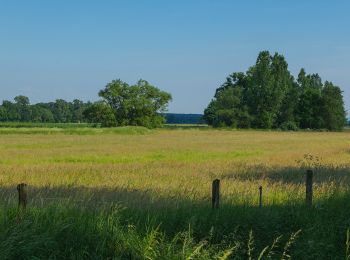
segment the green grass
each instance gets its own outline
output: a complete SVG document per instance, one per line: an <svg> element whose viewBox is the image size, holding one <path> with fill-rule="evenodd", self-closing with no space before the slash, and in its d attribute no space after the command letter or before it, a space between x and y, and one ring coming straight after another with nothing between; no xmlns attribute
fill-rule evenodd
<svg viewBox="0 0 350 260"><path fill-rule="evenodd" d="M141 163L153 163L160 162L165 163L170 162L197 163L204 162L211 159L212 161L225 159L240 159L263 154L263 151L257 150L255 151L236 151L217 153L208 153L192 151L174 152L170 154L165 153L155 152L139 155L120 156L116 157L111 155L96 155L90 154L69 156L71 155L56 156L53 158L42 159L39 163L36 158L27 159L29 158L16 158L0 159L0 164L6 165L29 164L33 164L64 163L71 163L75 164L82 163L107 164L131 164L136 162ZM24 150L43 149L47 149L51 147L47 145L36 146L28 145L16 145L10 147L13 149Z"/></svg>
<svg viewBox="0 0 350 260"><path fill-rule="evenodd" d="M163 128L168 129L210 129L210 127L206 124L164 124Z"/></svg>
<svg viewBox="0 0 350 260"><path fill-rule="evenodd" d="M85 123L43 123L25 122L0 122L0 128L79 128L90 127L94 126L93 124Z"/></svg>
<svg viewBox="0 0 350 260"><path fill-rule="evenodd" d="M131 127L125 126L127 127L109 128L95 128L83 126L79 127L71 127L67 126L62 129L59 125L56 127L48 127L44 126L40 127L14 127L16 128L8 127L0 127L0 135L11 134L24 134L28 135L37 134L67 134L74 135L72 134L81 135L108 134L124 134L128 135L133 134L143 134L150 133L152 130L142 127Z"/></svg>
<svg viewBox="0 0 350 260"><path fill-rule="evenodd" d="M50 258L67 259L108 259L112 258L123 259L228 259L229 257L246 258L248 253L257 257L261 252L252 249L247 253L248 244L252 247L258 246L252 237L245 236L244 238L233 234L220 241L217 240L217 232L213 227L208 232L205 239L197 241L194 229L189 225L182 231L170 236L162 231L162 226L156 223L157 219L151 219L143 220L143 215L137 215L133 212L128 212L117 207L112 207L108 210L98 212L85 209L65 208L57 206L43 209L34 208L26 212L26 216L19 221L13 221L17 218L15 210L5 209L0 216L0 221L2 228L0 236L0 259L46 259ZM274 248L267 248L265 255L281 256L290 249L282 249L288 242L292 242L288 236L279 238L279 244Z"/></svg>
<svg viewBox="0 0 350 260"><path fill-rule="evenodd" d="M144 128L127 127L114 129L92 128L64 129L56 128L0 128L0 259L250 259L258 259L263 252L262 259L287 259L289 255L296 259L345 259L347 247L347 231L350 226L350 164L349 133L311 132L239 131L207 129L161 129L149 130ZM314 167L314 206L309 210L305 205L305 167ZM27 182L29 203L25 214L18 221L16 184ZM211 210L211 184L214 178L221 179L221 204L218 210ZM263 185L263 208L258 208L258 188ZM319 158L304 158L304 154L313 154Z"/></svg>

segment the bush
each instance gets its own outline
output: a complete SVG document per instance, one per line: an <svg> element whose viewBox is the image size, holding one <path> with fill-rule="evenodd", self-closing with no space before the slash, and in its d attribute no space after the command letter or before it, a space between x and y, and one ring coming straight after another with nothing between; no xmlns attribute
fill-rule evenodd
<svg viewBox="0 0 350 260"><path fill-rule="evenodd" d="M287 131L297 131L298 129L298 128L295 122L290 121L286 121L288 122L283 122L285 123L281 124L281 129Z"/></svg>

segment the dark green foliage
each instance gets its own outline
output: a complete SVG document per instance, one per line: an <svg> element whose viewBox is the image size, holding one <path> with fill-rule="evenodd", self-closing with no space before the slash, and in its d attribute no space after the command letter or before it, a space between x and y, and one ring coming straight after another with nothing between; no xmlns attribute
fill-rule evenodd
<svg viewBox="0 0 350 260"><path fill-rule="evenodd" d="M5 111L6 109L6 113L3 114L6 115L6 118L2 118L1 121L20 121L21 117L19 110L19 109L16 104L13 103L9 101L5 100L4 102L3 100L2 107Z"/></svg>
<svg viewBox="0 0 350 260"><path fill-rule="evenodd" d="M20 121L25 122L30 121L32 115L31 114L32 111L31 111L30 107L29 98L21 95L22 96L17 96L13 99L15 100L15 105L19 114Z"/></svg>
<svg viewBox="0 0 350 260"><path fill-rule="evenodd" d="M242 101L242 88L239 86L233 86L231 87L224 88L216 93L216 99L207 108L204 113L209 124L214 126L225 127L249 127L251 122L248 112Z"/></svg>
<svg viewBox="0 0 350 260"><path fill-rule="evenodd" d="M26 122L30 122L28 121L35 122L50 123L55 122L53 113L48 109L40 106L38 105L33 105L31 108L31 120L26 120Z"/></svg>
<svg viewBox="0 0 350 260"><path fill-rule="evenodd" d="M5 107L1 106L0 107L0 121L7 121L7 111Z"/></svg>
<svg viewBox="0 0 350 260"><path fill-rule="evenodd" d="M291 131L296 131L298 128L295 122L293 121L287 121L283 122L280 126L280 127L282 130Z"/></svg>
<svg viewBox="0 0 350 260"><path fill-rule="evenodd" d="M322 83L321 79L318 74L307 75L302 68L298 76L298 82L300 89L299 101L298 105L297 114L298 120L301 128L318 129L324 127L323 120L321 113L322 101Z"/></svg>
<svg viewBox="0 0 350 260"><path fill-rule="evenodd" d="M171 98L169 93L162 91L143 80L139 80L135 85L130 85L120 80L114 80L98 93L103 100L93 104L89 102L85 103L76 99L72 102L68 102L62 99L58 99L54 102L44 103L40 103L33 105L30 104L28 97L22 96L15 97L15 102L4 101L0 108L0 122L23 122L46 123L75 123L88 122L106 127L131 125L132 126L144 126L150 128L159 127L165 122L164 113Z"/></svg>
<svg viewBox="0 0 350 260"><path fill-rule="evenodd" d="M102 101L95 103L88 108L83 112L84 117L87 118L89 123L97 124L101 124L102 127L111 127L116 126L117 122L113 111L109 105Z"/></svg>
<svg viewBox="0 0 350 260"><path fill-rule="evenodd" d="M72 113L70 113L69 108L69 103L64 100L60 99L58 99L53 105L53 110L55 111L54 115L55 119L55 122L70 122L71 120Z"/></svg>
<svg viewBox="0 0 350 260"><path fill-rule="evenodd" d="M108 83L106 87L99 92L99 96L108 104L113 111L118 126L124 126L128 125L137 126L144 126L150 128L161 126L165 120L161 113L166 110L168 103L171 99L171 95L168 93L160 90L154 86L150 85L147 81L140 80L134 85L130 85L120 80L113 80L112 82Z"/></svg>
<svg viewBox="0 0 350 260"><path fill-rule="evenodd" d="M256 65L250 68L247 73L247 78L248 78L246 86L244 86L247 90L247 97L250 113L253 117L252 127L259 128L272 128L275 124L277 119L278 113L281 109L282 103L285 98L287 92L292 86L291 76L288 70L288 66L283 56L276 54L274 56L270 56L269 52L265 51L259 54Z"/></svg>
<svg viewBox="0 0 350 260"><path fill-rule="evenodd" d="M234 73L229 76L224 84L216 90L214 98L207 107L204 112L204 118L208 124L216 127L261 128L265 129L278 128L289 130L295 130L299 128L339 130L345 125L345 114L342 92L339 87L335 87L332 83L327 82L323 85L322 81L318 74L307 75L304 69L300 70L297 82L290 73L288 69L288 65L283 56L276 53L272 56L268 51L264 51L259 54L255 65L249 68L246 73Z"/></svg>
<svg viewBox="0 0 350 260"><path fill-rule="evenodd" d="M215 97L205 110L204 113L204 118L208 124L217 127L224 127L222 126L232 127L249 128L251 125L252 119L248 111L247 101L245 92L248 90L243 87L244 85L245 87L247 78L245 77L243 73L233 73L227 78L225 83L221 87L216 90Z"/></svg>
<svg viewBox="0 0 350 260"><path fill-rule="evenodd" d="M346 117L345 119L346 114L344 108L344 103L342 97L342 92L339 87L335 86L330 82L326 81L322 90L322 111L321 111L325 128L332 130L338 130L342 128L346 123Z"/></svg>
<svg viewBox="0 0 350 260"><path fill-rule="evenodd" d="M72 102L68 102L64 100L59 99L54 102L46 103L40 103L32 105L30 103L28 97L22 96L21 95L14 98L14 102L4 100L1 106L0 104L0 122L23 122L46 123L75 123L86 122L86 120L83 116L83 111L89 107L92 103L85 103L79 100L75 100Z"/></svg>
<svg viewBox="0 0 350 260"><path fill-rule="evenodd" d="M72 105L72 122L84 122L85 120L84 116L83 114L85 110L91 106L91 103L89 102L85 103L77 99L74 99Z"/></svg>

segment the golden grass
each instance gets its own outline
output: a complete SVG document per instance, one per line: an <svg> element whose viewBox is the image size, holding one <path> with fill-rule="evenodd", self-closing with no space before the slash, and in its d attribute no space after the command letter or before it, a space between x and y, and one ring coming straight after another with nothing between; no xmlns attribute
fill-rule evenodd
<svg viewBox="0 0 350 260"><path fill-rule="evenodd" d="M32 199L48 198L73 199L94 202L119 201L133 207L153 207L153 201L163 201L161 206L174 205L179 201L209 202L211 182L215 178L219 178L223 181L221 190L224 203L256 205L259 184L264 186L264 204L276 204L302 202L304 197L303 171L297 161L303 158L304 154L312 154L321 158L321 167L315 173L315 200L326 198L336 191L346 192L349 184L350 148L350 133L308 132L241 131L202 129L171 130L160 129L138 134L120 134L114 131L102 131L98 133L70 134L54 131L49 134L37 133L33 135L19 132L0 134L0 174L1 198L12 200L16 195L15 186L23 181L29 185Z"/></svg>

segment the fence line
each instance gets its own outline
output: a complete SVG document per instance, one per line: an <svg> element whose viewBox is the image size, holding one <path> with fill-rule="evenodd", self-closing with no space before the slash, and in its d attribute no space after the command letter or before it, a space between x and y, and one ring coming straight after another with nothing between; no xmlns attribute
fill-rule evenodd
<svg viewBox="0 0 350 260"><path fill-rule="evenodd" d="M23 183L17 184L18 198L18 216L22 214L26 210L28 201L27 184ZM305 183L306 187L305 194L305 202L308 208L312 208L313 192L313 170L306 170L306 179ZM212 209L218 209L220 204L220 179L215 179L212 183ZM73 200L70 198L58 198L53 197L49 198L39 198L41 201L46 200L61 200L65 199L69 201L82 202L86 200ZM263 208L263 187L259 185L259 208ZM94 201L94 204L102 205L111 204L113 203L113 201L105 202L98 202Z"/></svg>

